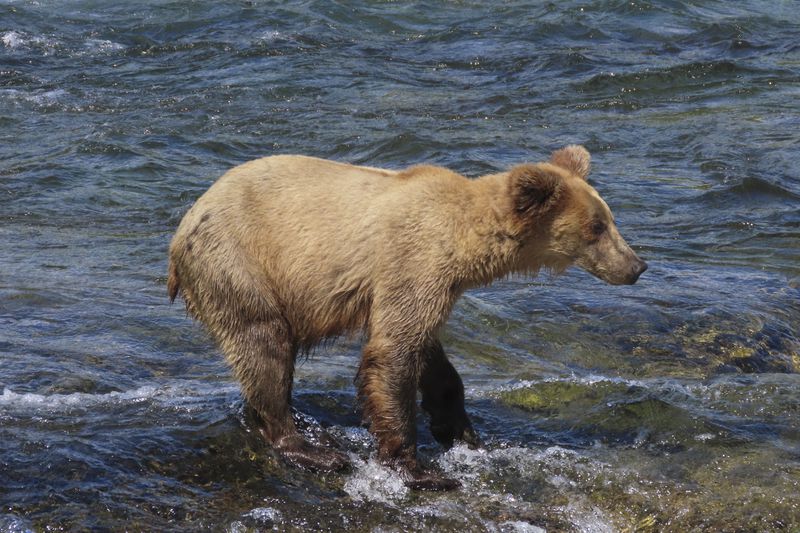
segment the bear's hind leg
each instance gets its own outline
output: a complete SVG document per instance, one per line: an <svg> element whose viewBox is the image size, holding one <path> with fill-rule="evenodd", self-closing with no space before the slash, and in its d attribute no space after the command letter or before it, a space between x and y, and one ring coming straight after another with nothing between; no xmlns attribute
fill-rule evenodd
<svg viewBox="0 0 800 533"><path fill-rule="evenodd" d="M291 392L296 351L290 338L288 326L280 319L248 323L240 328L237 333L229 336L223 341L223 348L241 385L247 403L257 414L261 424L260 431L265 440L289 462L315 470L326 471L340 470L350 465L347 457L341 452L309 443L299 434L293 419L290 406Z"/></svg>
<svg viewBox="0 0 800 533"><path fill-rule="evenodd" d="M479 446L479 439L466 413L464 405L464 389L462 381L459 375L447 358L439 341L434 339L426 347L423 353L423 366L420 378L420 388L422 395L421 407L430 415L430 429L435 439L446 448L451 448L455 440L461 440L467 443L472 448Z"/></svg>

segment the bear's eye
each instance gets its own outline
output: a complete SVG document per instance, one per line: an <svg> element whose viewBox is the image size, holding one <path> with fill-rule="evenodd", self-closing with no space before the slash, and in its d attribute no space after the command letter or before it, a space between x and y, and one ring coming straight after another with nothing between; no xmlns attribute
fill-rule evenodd
<svg viewBox="0 0 800 533"><path fill-rule="evenodd" d="M591 230L593 236L598 237L602 235L606 230L606 225L603 221L597 220L592 223Z"/></svg>

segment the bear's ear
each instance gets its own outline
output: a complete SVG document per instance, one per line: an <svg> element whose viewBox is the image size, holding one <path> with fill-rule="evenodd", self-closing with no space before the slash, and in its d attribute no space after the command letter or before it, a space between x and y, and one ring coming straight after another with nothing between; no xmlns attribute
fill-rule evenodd
<svg viewBox="0 0 800 533"><path fill-rule="evenodd" d="M550 162L555 165L565 169L573 173L584 180L588 178L590 167L590 154L583 146L577 145L570 145L552 153L550 158Z"/></svg>
<svg viewBox="0 0 800 533"><path fill-rule="evenodd" d="M514 205L517 212L521 215L527 214L537 216L543 214L555 205L561 193L562 183L561 177L555 172L546 168L546 165L524 164L513 167L510 171L510 176Z"/></svg>

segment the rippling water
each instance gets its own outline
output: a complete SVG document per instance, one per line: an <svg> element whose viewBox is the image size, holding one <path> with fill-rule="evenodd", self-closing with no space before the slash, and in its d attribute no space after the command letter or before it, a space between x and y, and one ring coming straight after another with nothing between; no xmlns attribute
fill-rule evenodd
<svg viewBox="0 0 800 533"><path fill-rule="evenodd" d="M0 16L0 531L117 529L224 530L300 529L490 531L775 530L800 528L800 150L800 11L792 1L714 1L474 2L142 2L38 0L2 2ZM319 352L299 367L296 406L314 428L326 426L352 455L356 467L351 474L322 476L284 467L249 429L236 383L204 332L165 296L166 249L171 234L192 202L223 170L257 156L300 153L392 168L431 161L473 176L532 160L568 143L584 143L594 155L594 183L613 208L624 236L651 265L637 286L612 288L576 269L559 278L511 279L463 297L444 332L445 345L466 383L468 408L487 442L486 449L441 451L421 427L422 455L465 483L462 491L445 494L410 494L393 474L370 459L375 445L360 424L352 384L360 347L345 341Z"/></svg>

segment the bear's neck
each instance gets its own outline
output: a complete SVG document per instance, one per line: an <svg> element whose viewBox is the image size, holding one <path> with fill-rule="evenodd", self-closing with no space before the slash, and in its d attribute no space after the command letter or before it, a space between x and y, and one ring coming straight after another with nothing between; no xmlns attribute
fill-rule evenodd
<svg viewBox="0 0 800 533"><path fill-rule="evenodd" d="M519 231L514 225L515 221L510 191L510 180L508 172L488 175L469 181L470 201L465 205L460 207L464 222L459 225L461 233L458 240L460 263L460 276L463 289L483 285L487 285L496 279L505 277L513 273L534 270L521 264L521 256L522 244L517 235Z"/></svg>

